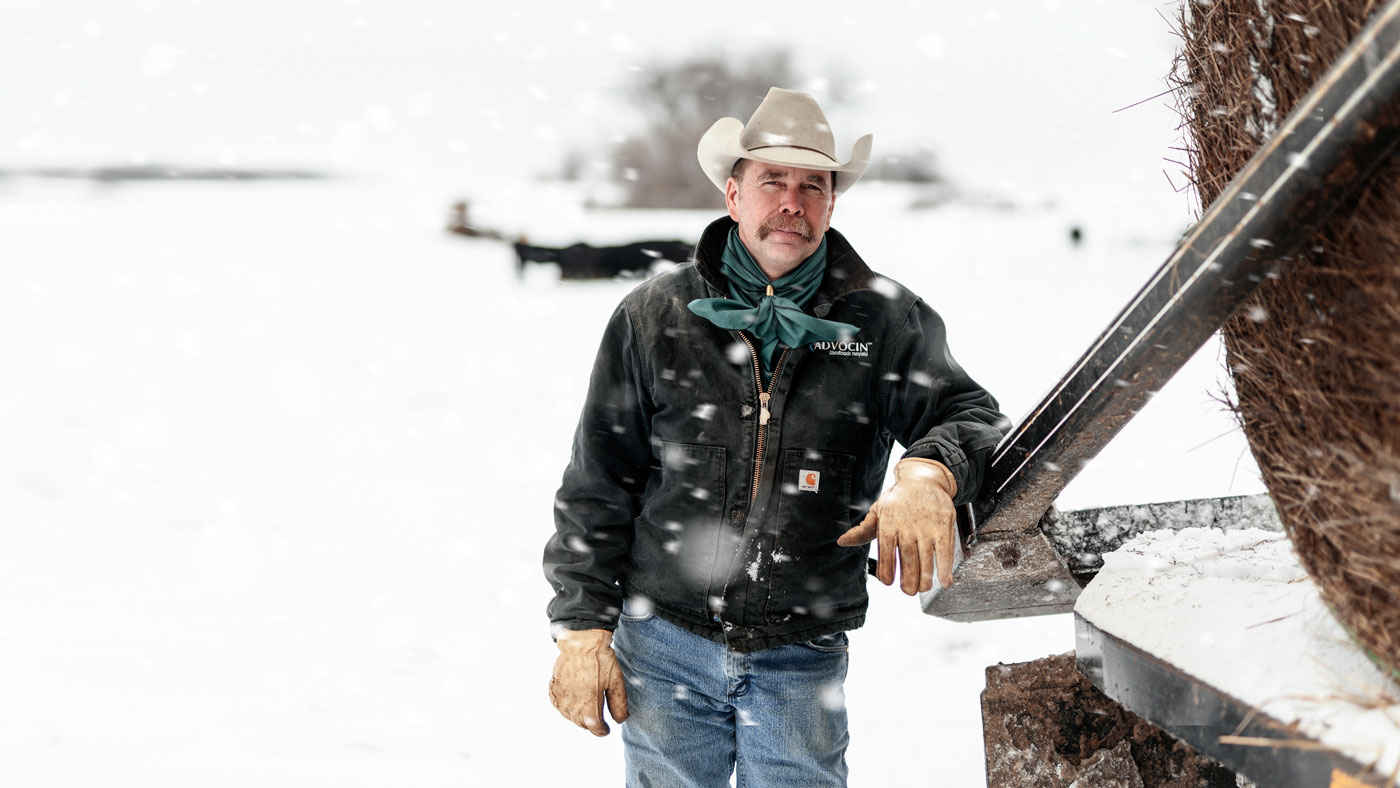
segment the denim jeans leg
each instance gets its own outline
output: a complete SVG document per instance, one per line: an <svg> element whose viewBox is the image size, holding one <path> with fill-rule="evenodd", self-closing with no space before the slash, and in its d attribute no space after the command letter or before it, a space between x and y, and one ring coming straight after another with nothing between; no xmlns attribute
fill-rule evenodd
<svg viewBox="0 0 1400 788"><path fill-rule="evenodd" d="M628 616L625 608L614 635L614 647L627 684L629 719L620 726L624 746L627 788L725 788L735 765L735 712L726 700L725 647L691 633L652 615Z"/></svg>
<svg viewBox="0 0 1400 788"><path fill-rule="evenodd" d="M844 633L810 642L763 650L746 655L747 690L736 699L738 723L737 788L779 788L783 786L845 786L848 773L845 754L849 740L843 687L848 667L847 639Z"/></svg>

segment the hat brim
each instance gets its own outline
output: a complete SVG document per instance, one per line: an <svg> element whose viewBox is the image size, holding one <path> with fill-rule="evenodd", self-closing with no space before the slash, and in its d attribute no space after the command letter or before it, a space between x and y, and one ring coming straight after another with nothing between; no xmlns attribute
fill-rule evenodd
<svg viewBox="0 0 1400 788"><path fill-rule="evenodd" d="M726 117L716 121L702 137L697 148L697 157L704 173L719 190L725 191L727 181L736 161L741 158L772 164L841 173L842 177L837 179L836 194L843 193L858 181L868 166L874 135L868 134L861 137L854 143L850 157L845 163L839 163L818 152L804 148L777 146L747 150L739 143L745 125L736 118Z"/></svg>

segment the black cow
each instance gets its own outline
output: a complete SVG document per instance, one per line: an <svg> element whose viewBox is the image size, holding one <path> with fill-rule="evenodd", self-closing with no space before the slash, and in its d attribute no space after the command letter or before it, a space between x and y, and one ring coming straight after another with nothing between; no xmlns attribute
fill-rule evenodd
<svg viewBox="0 0 1400 788"><path fill-rule="evenodd" d="M581 243L562 248L539 247L520 242L514 244L519 263L519 272L522 277L527 262L559 264L562 279L592 279L622 277L644 277L658 260L682 262L694 259L694 245L679 241L664 241L642 241L619 246L593 246Z"/></svg>

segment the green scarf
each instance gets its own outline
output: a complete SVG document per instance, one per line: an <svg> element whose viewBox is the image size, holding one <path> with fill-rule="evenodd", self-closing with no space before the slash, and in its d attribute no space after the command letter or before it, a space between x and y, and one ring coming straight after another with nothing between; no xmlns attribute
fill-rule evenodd
<svg viewBox="0 0 1400 788"><path fill-rule="evenodd" d="M731 298L696 299L689 303L689 310L718 327L733 330L748 330L760 343L759 356L765 379L771 374L772 358L780 340L791 348L821 340L830 341L848 339L860 331L857 326L818 318L803 311L815 295L826 271L827 245L825 237L816 251L793 271L771 282L741 242L737 226L731 229L721 260L721 271L729 280ZM773 293L769 296L766 291L771 284Z"/></svg>

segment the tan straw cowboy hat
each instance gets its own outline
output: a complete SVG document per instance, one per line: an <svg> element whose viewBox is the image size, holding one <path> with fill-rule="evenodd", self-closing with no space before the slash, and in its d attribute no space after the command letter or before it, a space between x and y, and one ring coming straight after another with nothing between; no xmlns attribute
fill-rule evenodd
<svg viewBox="0 0 1400 788"><path fill-rule="evenodd" d="M697 151L698 160L707 177L723 192L736 159L744 158L765 163L841 173L835 191L842 194L861 177L869 162L873 136L868 134L859 138L853 146L850 158L844 163L837 162L834 138L826 118L816 101L810 94L773 87L751 117L747 126L734 118L726 117L716 121L700 140Z"/></svg>

